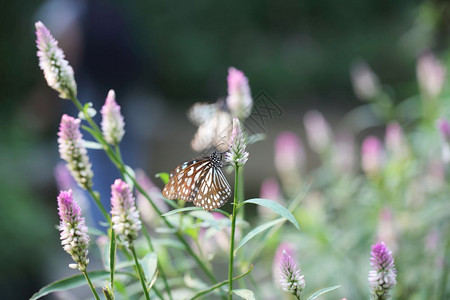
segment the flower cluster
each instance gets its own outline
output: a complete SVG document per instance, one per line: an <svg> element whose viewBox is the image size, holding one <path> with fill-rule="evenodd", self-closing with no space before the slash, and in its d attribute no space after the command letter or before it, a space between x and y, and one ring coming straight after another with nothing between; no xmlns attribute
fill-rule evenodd
<svg viewBox="0 0 450 300"><path fill-rule="evenodd" d="M88 189L92 187L92 181L93 173L91 169L91 164L87 155L87 151L83 144L82 135L80 131L80 120L64 114L62 117L58 134L59 138L58 137L59 150L61 158L67 162L67 166L72 175L77 182L79 186L85 189Z"/></svg>
<svg viewBox="0 0 450 300"><path fill-rule="evenodd" d="M250 116L253 104L253 100L251 96L250 88L248 83L248 79L243 72L237 69L230 67L228 71L228 75L227 79L228 83L228 95L226 101L228 107L232 113L233 117L237 117L241 119L244 119Z"/></svg>
<svg viewBox="0 0 450 300"><path fill-rule="evenodd" d="M121 114L121 110L120 106L116 103L114 90L110 90L105 101L105 103L101 110L102 117L101 126L104 138L110 144L114 145L118 145L122 139L125 133L124 128L124 119Z"/></svg>
<svg viewBox="0 0 450 300"><path fill-rule="evenodd" d="M235 166L239 167L244 165L248 159L249 154L246 151L246 141L243 134L240 124L239 119L235 118L233 120L233 128L232 132L229 152L227 152L225 158L227 162Z"/></svg>
<svg viewBox="0 0 450 300"><path fill-rule="evenodd" d="M57 199L58 203L58 208L60 219L60 224L59 226L61 242L64 250L69 254L76 263L74 264L70 264L69 267L74 269L78 269L83 272L85 271L90 259L87 258L88 252L89 237L87 234L87 228L85 224L85 219L81 215L81 211L79 205L73 200L72 190L61 191Z"/></svg>
<svg viewBox="0 0 450 300"><path fill-rule="evenodd" d="M39 65L43 72L48 85L52 88L60 93L59 96L64 99L71 99L72 97L76 97L77 91L76 81L75 83L73 69L65 58L63 51L58 47L58 43L41 21L35 23L37 40L36 41L38 50L37 55L39 58Z"/></svg>
<svg viewBox="0 0 450 300"><path fill-rule="evenodd" d="M372 299L381 300L385 300L390 298L390 293L393 288L396 284L396 271L392 254L383 242L379 242L372 246L371 256L371 265L373 269L369 271L369 275L368 277L371 295Z"/></svg>
<svg viewBox="0 0 450 300"><path fill-rule="evenodd" d="M129 247L132 241L136 239L141 228L141 223L139 213L136 207L134 198L129 185L120 179L116 179L114 183L111 187L111 211L113 227L115 232L124 246Z"/></svg>
<svg viewBox="0 0 450 300"><path fill-rule="evenodd" d="M300 270L296 263L287 252L283 250L280 268L281 272L281 278L280 283L283 290L293 295L298 299L300 299L300 295L306 284L304 279L304 275L300 275Z"/></svg>

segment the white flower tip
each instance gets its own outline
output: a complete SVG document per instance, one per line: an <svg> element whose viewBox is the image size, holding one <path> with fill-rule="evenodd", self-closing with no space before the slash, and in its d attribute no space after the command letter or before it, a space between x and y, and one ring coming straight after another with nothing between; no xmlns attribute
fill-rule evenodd
<svg viewBox="0 0 450 300"><path fill-rule="evenodd" d="M116 95L114 90L112 89L110 89L107 96L107 101L111 101L111 100L115 101Z"/></svg>

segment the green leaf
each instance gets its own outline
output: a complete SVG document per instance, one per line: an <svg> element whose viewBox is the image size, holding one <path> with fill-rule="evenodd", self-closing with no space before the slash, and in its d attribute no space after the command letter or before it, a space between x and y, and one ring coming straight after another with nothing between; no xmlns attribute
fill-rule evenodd
<svg viewBox="0 0 450 300"><path fill-rule="evenodd" d="M187 211L195 211L204 210L200 207L184 207L186 208L175 209L166 213L161 215L163 217L165 217L179 213Z"/></svg>
<svg viewBox="0 0 450 300"><path fill-rule="evenodd" d="M288 220L298 229L300 229L300 227L297 221L290 211L278 203L274 201L266 199L258 198L254 198L252 199L246 200L242 202L242 206L244 204L251 203L266 207L270 209L276 213L282 216Z"/></svg>
<svg viewBox="0 0 450 300"><path fill-rule="evenodd" d="M36 293L29 300L34 300L42 297L53 292L66 290L86 285L87 283L84 276L81 274L69 277L54 282L47 285L43 287ZM88 272L90 280L93 281L106 280L109 276L109 272L102 270L96 271Z"/></svg>
<svg viewBox="0 0 450 300"><path fill-rule="evenodd" d="M253 144L257 142L262 141L266 138L266 135L262 133L257 133L252 135L251 135L246 139L247 143L247 145Z"/></svg>
<svg viewBox="0 0 450 300"><path fill-rule="evenodd" d="M111 234L109 248L109 261L110 275L111 285L113 288L114 284L115 262L116 256L116 238L115 234L114 229L111 229Z"/></svg>
<svg viewBox="0 0 450 300"><path fill-rule="evenodd" d="M251 290L245 289L233 289L233 293L242 298L248 300L255 300L254 294Z"/></svg>
<svg viewBox="0 0 450 300"><path fill-rule="evenodd" d="M155 252L148 252L141 260L141 265L144 272L146 278L146 282L150 283L152 280L157 269L157 256Z"/></svg>
<svg viewBox="0 0 450 300"><path fill-rule="evenodd" d="M169 174L165 172L161 172L156 174L155 173L155 177L160 178L164 184L167 184L168 183L170 178L169 179Z"/></svg>
<svg viewBox="0 0 450 300"><path fill-rule="evenodd" d="M340 285L336 285L338 286L335 286L324 288L318 291L317 291L310 296L307 300L311 300L315 299L320 296L326 293L336 289L340 287Z"/></svg>
<svg viewBox="0 0 450 300"><path fill-rule="evenodd" d="M261 225L257 227L252 230L241 240L237 246L234 251L235 255L239 249L250 240L257 235L277 224L281 222L287 220L284 218L279 218L269 222Z"/></svg>

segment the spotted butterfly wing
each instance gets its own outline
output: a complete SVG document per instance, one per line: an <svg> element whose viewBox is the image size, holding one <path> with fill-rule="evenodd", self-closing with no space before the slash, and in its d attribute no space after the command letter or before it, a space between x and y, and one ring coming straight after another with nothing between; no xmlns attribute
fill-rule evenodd
<svg viewBox="0 0 450 300"><path fill-rule="evenodd" d="M169 199L180 199L187 202L192 202L197 206L209 211L224 205L231 194L231 189L221 169L223 166L221 162L221 158L218 153L214 152L209 157L205 157L186 162L176 168L171 172L169 181L162 191L163 196Z"/></svg>

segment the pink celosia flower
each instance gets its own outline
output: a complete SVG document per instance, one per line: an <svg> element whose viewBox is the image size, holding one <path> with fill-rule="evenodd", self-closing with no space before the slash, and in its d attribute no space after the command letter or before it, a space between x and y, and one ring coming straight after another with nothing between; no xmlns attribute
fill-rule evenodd
<svg viewBox="0 0 450 300"><path fill-rule="evenodd" d="M124 129L124 120L121 114L121 110L120 106L116 103L114 90L110 90L105 101L105 103L101 110L102 118L101 124L103 135L106 141L110 144L114 145L118 145L122 139L125 132Z"/></svg>
<svg viewBox="0 0 450 300"><path fill-rule="evenodd" d="M87 189L92 187L92 181L93 173L91 169L91 164L87 155L87 151L83 144L82 135L80 131L80 120L64 114L62 117L58 134L59 151L61 158L67 162L67 166L71 174L80 187Z"/></svg>
<svg viewBox="0 0 450 300"><path fill-rule="evenodd" d="M115 232L124 246L129 247L130 245L137 237L141 228L141 223L138 210L136 209L135 200L133 196L129 185L120 179L116 179L114 183L111 187L111 211L113 228Z"/></svg>
<svg viewBox="0 0 450 300"><path fill-rule="evenodd" d="M326 151L329 147L331 143L332 132L327 122L322 114L319 111L313 110L307 112L304 117L304 123L306 131L308 142L311 149L317 153L322 153Z"/></svg>
<svg viewBox="0 0 450 300"><path fill-rule="evenodd" d="M383 149L380 140L374 136L370 136L365 138L362 145L361 154L361 160L362 168L368 176L372 176L378 174L381 168L382 160L382 153Z"/></svg>
<svg viewBox="0 0 450 300"><path fill-rule="evenodd" d="M445 79L446 71L445 67L431 52L427 52L421 56L418 60L417 67L417 75L420 87L425 94L429 97L434 98L438 96L442 90Z"/></svg>
<svg viewBox="0 0 450 300"><path fill-rule="evenodd" d="M228 71L228 75L227 79L228 83L228 96L226 100L228 108L229 108L233 117L237 117L241 119L247 118L251 113L253 102L247 77L245 76L243 72L232 67L230 67Z"/></svg>
<svg viewBox="0 0 450 300"><path fill-rule="evenodd" d="M350 173L354 170L355 164L355 148L354 139L353 135L349 132L341 132L336 135L334 147L332 154L333 156L333 164L338 172L346 173Z"/></svg>
<svg viewBox="0 0 450 300"><path fill-rule="evenodd" d="M363 61L359 61L352 65L350 72L353 88L356 95L360 100L368 101L373 99L379 92L380 88L380 84L376 74L372 71L367 63Z"/></svg>
<svg viewBox="0 0 450 300"><path fill-rule="evenodd" d="M275 143L275 166L278 172L281 174L296 172L304 165L305 157L304 149L301 141L297 135L291 132L283 132L277 136Z"/></svg>
<svg viewBox="0 0 450 300"><path fill-rule="evenodd" d="M383 242L378 242L372 246L371 257L371 262L372 270L369 271L369 275L368 277L371 294L372 299L381 300L385 300L390 298L390 293L393 288L396 284L396 271L392 254Z"/></svg>
<svg viewBox="0 0 450 300"><path fill-rule="evenodd" d="M408 157L409 151L406 139L402 129L400 125L396 121L388 124L386 128L386 133L385 137L386 149L391 153L397 158L403 158Z"/></svg>
<svg viewBox="0 0 450 300"><path fill-rule="evenodd" d="M238 167L242 166L247 162L249 154L246 150L246 140L241 129L240 123L238 118L234 118L233 121L233 130L232 130L230 146L229 151L226 153L225 158L226 161L234 166L238 166Z"/></svg>
<svg viewBox="0 0 450 300"><path fill-rule="evenodd" d="M89 259L87 259L88 251L89 237L87 234L87 228L85 225L85 219L82 217L80 208L77 203L73 199L72 190L61 191L57 199L58 203L58 210L60 218L60 224L59 226L61 242L64 250L69 254L76 263L68 265L71 268L78 269L82 272L86 270L87 264L89 263Z"/></svg>
<svg viewBox="0 0 450 300"><path fill-rule="evenodd" d="M63 51L58 47L58 43L41 21L35 23L37 40L36 41L38 50L37 55L39 58L39 65L43 72L48 85L52 88L60 93L59 96L64 99L69 99L76 96L77 92L77 87L74 78L74 73L72 68L65 59Z"/></svg>
<svg viewBox="0 0 450 300"><path fill-rule="evenodd" d="M287 252L283 250L281 264L280 262L281 278L280 283L283 290L293 295L298 299L300 299L302 290L304 289L305 285L304 275L301 275L300 270L296 263Z"/></svg>
<svg viewBox="0 0 450 300"><path fill-rule="evenodd" d="M282 262L283 254L283 252L287 252L291 257L295 257L296 256L296 252L295 247L292 243L288 242L281 242L278 246L275 252L274 259L273 258L272 273L273 279L276 285L280 285L280 279L282 274L281 271L280 266Z"/></svg>

